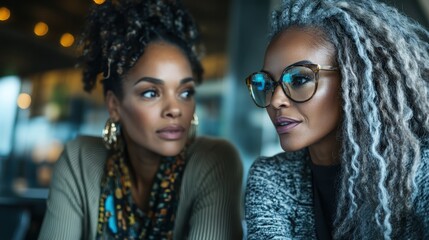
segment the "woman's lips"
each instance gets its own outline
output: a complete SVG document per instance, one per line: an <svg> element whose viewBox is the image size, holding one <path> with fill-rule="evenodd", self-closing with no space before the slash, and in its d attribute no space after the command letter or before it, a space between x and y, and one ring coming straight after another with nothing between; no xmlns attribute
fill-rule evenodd
<svg viewBox="0 0 429 240"><path fill-rule="evenodd" d="M275 124L276 130L278 134L283 134L288 133L294 128L302 122L300 121L285 117L278 117L280 118L276 118Z"/></svg>
<svg viewBox="0 0 429 240"><path fill-rule="evenodd" d="M180 139L184 136L185 130L186 129L180 126L169 126L167 127L166 127L156 131L157 135L162 139L167 140L176 140Z"/></svg>

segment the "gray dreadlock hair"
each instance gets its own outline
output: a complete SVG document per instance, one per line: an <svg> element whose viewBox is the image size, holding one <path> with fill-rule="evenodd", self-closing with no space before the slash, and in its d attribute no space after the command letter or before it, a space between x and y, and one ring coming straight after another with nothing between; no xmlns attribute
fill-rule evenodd
<svg viewBox="0 0 429 240"><path fill-rule="evenodd" d="M336 47L336 61L341 69L342 81L341 86L343 106L343 119L340 139L342 143L341 154L342 171L339 186L338 206L334 223L334 239L390 239L400 237L401 232L413 207L413 200L416 194L416 173L420 165L422 146L428 146L429 126L429 101L428 97L429 79L429 32L416 22L400 13L394 8L372 0L349 1L327 0L283 0L280 10L273 12L271 38L290 27L313 28L323 32L327 41Z"/></svg>
<svg viewBox="0 0 429 240"><path fill-rule="evenodd" d="M185 54L190 62L197 83L201 83L203 70L200 61L203 46L199 44L200 37L197 24L180 0L107 0L101 5L93 4L87 17L87 23L79 43L83 50L80 60L80 64L83 68L83 77L84 89L89 92L95 87L98 74L103 73L103 81L104 93L111 89L118 97L122 98L122 90L121 83L122 78L134 65L143 53L147 45L152 42L161 40L178 46Z"/></svg>

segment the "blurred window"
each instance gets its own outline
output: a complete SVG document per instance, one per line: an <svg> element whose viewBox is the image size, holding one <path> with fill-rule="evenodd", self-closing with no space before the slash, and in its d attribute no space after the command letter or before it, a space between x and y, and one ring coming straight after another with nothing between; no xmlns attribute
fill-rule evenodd
<svg viewBox="0 0 429 240"><path fill-rule="evenodd" d="M1 115L0 120L0 156L9 156L12 146L12 140L13 128L16 116L18 93L19 95L20 83L19 78L12 76L0 78L0 111Z"/></svg>

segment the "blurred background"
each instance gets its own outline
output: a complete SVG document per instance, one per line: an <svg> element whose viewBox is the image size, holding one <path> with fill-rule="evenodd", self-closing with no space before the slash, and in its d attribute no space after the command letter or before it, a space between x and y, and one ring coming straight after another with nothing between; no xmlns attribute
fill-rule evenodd
<svg viewBox="0 0 429 240"><path fill-rule="evenodd" d="M75 67L76 59L79 52L76 45L91 0L0 0L0 225L0 235L2 239L36 239L45 209L45 203L52 172L52 167L63 149L64 143L80 134L99 136L108 116L104 106L101 85L89 95L82 90L80 69ZM205 70L205 82L197 90L197 111L200 121L197 134L226 138L236 145L242 158L246 177L248 169L255 158L260 155L272 155L281 151L276 134L264 110L256 108L250 98L243 80L248 74L261 68L267 37L269 13L279 5L280 0L183 0L200 25L206 52L203 62ZM396 7L425 26L429 27L429 0L386 0L386 2ZM99 5L105 0L92 0Z"/></svg>

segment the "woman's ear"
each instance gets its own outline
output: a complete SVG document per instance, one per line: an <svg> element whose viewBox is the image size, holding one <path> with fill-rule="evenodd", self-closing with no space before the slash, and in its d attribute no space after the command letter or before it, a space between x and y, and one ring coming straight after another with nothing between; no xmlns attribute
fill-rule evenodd
<svg viewBox="0 0 429 240"><path fill-rule="evenodd" d="M120 102L119 100L113 92L109 90L110 91L107 91L105 99L105 103L107 107L110 117L110 119L114 121L114 122L118 122L120 120L120 116L119 112Z"/></svg>

